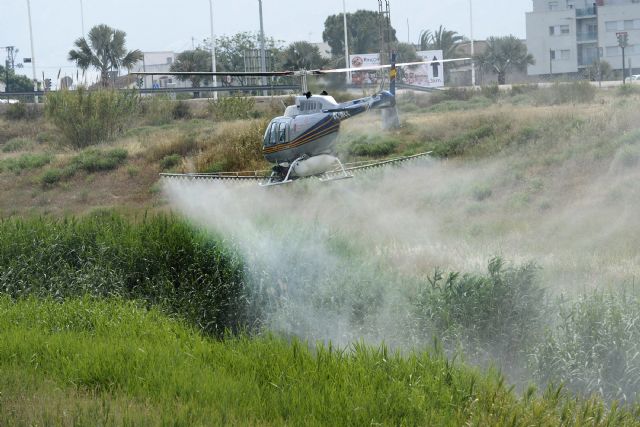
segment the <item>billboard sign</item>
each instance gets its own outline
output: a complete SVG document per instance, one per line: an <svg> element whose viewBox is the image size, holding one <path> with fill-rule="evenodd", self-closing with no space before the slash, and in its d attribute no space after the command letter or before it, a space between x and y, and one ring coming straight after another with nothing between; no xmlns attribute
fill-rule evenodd
<svg viewBox="0 0 640 427"><path fill-rule="evenodd" d="M376 53L377 54L363 54L351 55L349 56L350 62L352 68L365 68L373 66L377 66L381 64L380 58L380 54ZM378 74L376 70L364 71L353 71L351 77L353 84L358 85L378 84Z"/></svg>
<svg viewBox="0 0 640 427"><path fill-rule="evenodd" d="M444 73L443 54L442 50L431 50L427 51L419 51L417 54L421 61L429 61L429 64L423 64L406 68L404 75L404 82L405 84L429 88L434 88L443 87L445 83Z"/></svg>

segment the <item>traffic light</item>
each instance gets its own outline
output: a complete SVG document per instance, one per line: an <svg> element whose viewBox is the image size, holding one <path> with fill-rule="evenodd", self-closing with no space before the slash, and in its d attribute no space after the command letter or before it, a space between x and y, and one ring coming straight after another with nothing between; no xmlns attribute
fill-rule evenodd
<svg viewBox="0 0 640 427"><path fill-rule="evenodd" d="M51 89L51 80L50 78L46 78L44 81L45 85L45 89L46 91L50 91Z"/></svg>

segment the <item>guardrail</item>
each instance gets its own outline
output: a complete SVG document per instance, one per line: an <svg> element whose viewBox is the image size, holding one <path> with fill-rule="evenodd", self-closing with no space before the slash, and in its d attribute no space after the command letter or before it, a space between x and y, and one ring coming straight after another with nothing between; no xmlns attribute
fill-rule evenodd
<svg viewBox="0 0 640 427"><path fill-rule="evenodd" d="M598 37L598 33L596 32L587 32L583 33L577 33L577 41L582 42L595 41L593 42L597 41Z"/></svg>
<svg viewBox="0 0 640 427"><path fill-rule="evenodd" d="M141 94L166 94L204 92L235 92L255 93L257 95L261 95L263 91L268 91L272 93L277 92L285 92L290 91L301 92L301 85L284 85L262 86L253 85L255 86L231 86L188 88L169 88L147 89L134 89ZM0 92L0 99L17 99L22 101L29 100L32 102L34 96L42 97L50 92L39 91L34 92ZM117 89L121 91L126 89Z"/></svg>

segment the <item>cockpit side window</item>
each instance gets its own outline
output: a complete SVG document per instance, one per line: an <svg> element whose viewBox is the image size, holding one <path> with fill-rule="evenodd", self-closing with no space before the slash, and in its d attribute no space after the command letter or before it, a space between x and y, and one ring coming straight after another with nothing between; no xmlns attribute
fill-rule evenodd
<svg viewBox="0 0 640 427"><path fill-rule="evenodd" d="M278 137L278 131L279 127L278 123L273 123L273 124L271 127L270 144L272 145L277 143Z"/></svg>
<svg viewBox="0 0 640 427"><path fill-rule="evenodd" d="M288 126L287 123L281 123L279 127L279 138L278 143L284 143L286 142L287 134L287 130Z"/></svg>
<svg viewBox="0 0 640 427"><path fill-rule="evenodd" d="M271 145L270 142L270 138L271 128L273 125L274 124L270 124L267 128L265 132L265 134L263 140L265 146Z"/></svg>

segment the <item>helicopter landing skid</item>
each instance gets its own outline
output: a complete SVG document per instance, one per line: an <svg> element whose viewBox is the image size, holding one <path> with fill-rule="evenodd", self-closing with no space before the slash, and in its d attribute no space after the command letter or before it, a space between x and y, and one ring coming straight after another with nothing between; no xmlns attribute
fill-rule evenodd
<svg viewBox="0 0 640 427"><path fill-rule="evenodd" d="M308 156L303 156L296 159L287 169L287 174L283 177L275 169L265 182L258 184L262 187L268 187L289 184L300 178L307 178L313 176L318 176L319 182L328 182L353 178L353 175L348 172L340 160L336 158L335 159L338 165L332 171L327 171L319 175L298 176L295 175L295 169L299 162L306 160Z"/></svg>

